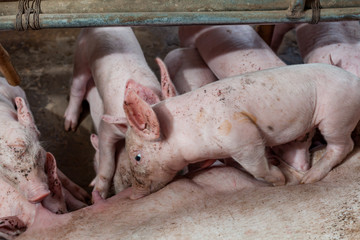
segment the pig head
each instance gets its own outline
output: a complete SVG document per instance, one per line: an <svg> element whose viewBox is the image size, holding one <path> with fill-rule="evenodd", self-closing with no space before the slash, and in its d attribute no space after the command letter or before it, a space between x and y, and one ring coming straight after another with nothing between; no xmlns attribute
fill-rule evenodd
<svg viewBox="0 0 360 240"><path fill-rule="evenodd" d="M14 119L10 121L4 120L3 125L5 129L1 132L4 134L0 137L0 149L1 153L0 160L1 163L0 172L1 177L10 184L18 189L30 202L34 203L39 202L43 199L50 193L47 184L47 178L44 171L44 167L46 156L46 151L41 147L38 139L39 133L35 125L33 117L24 99L16 96L15 101L17 112L13 111L15 114Z"/></svg>

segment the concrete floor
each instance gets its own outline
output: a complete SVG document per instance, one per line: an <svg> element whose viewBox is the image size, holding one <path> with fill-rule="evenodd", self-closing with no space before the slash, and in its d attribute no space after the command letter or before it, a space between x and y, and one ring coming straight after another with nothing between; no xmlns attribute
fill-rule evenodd
<svg viewBox="0 0 360 240"><path fill-rule="evenodd" d="M65 132L63 126L63 115L68 103L69 83L72 75L74 46L79 29L45 29L45 30L20 32L14 31L0 31L0 41L3 46L10 54L13 64L21 77L22 81L20 86L25 90L37 125L41 133L41 141L46 150L53 153L57 160L58 167L75 182L90 192L88 185L95 175L92 160L94 151L90 143L89 137L92 130L92 124L89 116L83 121L76 132ZM156 56L164 58L169 51L178 47L177 27L135 27L134 31L141 45L148 63L155 73L160 74L154 60ZM294 32L289 32L278 52L279 56L288 64L302 63L297 47Z"/></svg>

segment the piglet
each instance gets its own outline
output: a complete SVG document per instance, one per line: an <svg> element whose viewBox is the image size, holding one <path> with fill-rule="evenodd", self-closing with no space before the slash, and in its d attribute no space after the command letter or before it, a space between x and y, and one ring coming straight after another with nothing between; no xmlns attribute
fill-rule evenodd
<svg viewBox="0 0 360 240"><path fill-rule="evenodd" d="M178 89L180 93L187 92L200 87L217 79L203 61L195 48L181 48L172 51L166 56L165 60L166 64L157 58L156 60L159 66L161 74L161 78L162 98L169 98L177 95ZM118 193L126 188L131 186L130 165L127 153L125 149L125 140L116 142L116 147L115 160L116 168L113 179L114 192ZM90 111L95 128L98 129L99 109L102 109L102 102L96 90L92 88L87 93L86 98L90 106ZM96 134L92 134L90 138L92 145L96 151L94 158L95 171L98 172L99 160L99 139ZM138 90L144 88L140 85L137 85L133 82L132 87ZM203 163L201 167L209 165L214 161L210 160ZM174 84L168 80L172 74L174 77ZM183 169L182 173L186 173L187 169ZM94 185L96 181L93 181L90 185ZM166 65L167 63L169 67L169 72ZM141 91L146 91L146 88Z"/></svg>
<svg viewBox="0 0 360 240"><path fill-rule="evenodd" d="M277 185L282 185L286 182L283 173L275 166L269 165L265 153L265 148L284 144L304 136L318 127L327 142L326 153L303 177L302 182L307 183L315 182L325 177L334 166L340 163L353 148L353 142L350 135L360 118L359 108L360 102L360 81L355 75L336 67L324 64L307 64L274 68L236 76L212 83L186 94L170 98L152 106L143 101L133 90L128 89L125 94L124 108L130 127L126 133L126 149L129 155L132 174L133 198L138 198L158 190L171 181L177 172L190 163L198 162L207 159L218 159L231 157L243 166L245 170L255 177Z"/></svg>
<svg viewBox="0 0 360 240"><path fill-rule="evenodd" d="M147 64L140 46L131 28L129 27L104 27L102 28L95 28L83 29L79 35L76 45L74 69L73 77L71 86L70 101L65 113L65 130L75 130L78 123L79 115L81 111L81 103L85 97L88 81L93 80L103 102L104 110L104 117L101 119L99 127L99 170L96 178L94 190L100 191L101 196L106 197L115 169L115 161L116 143L124 138L124 134L120 131L118 127L126 128L127 124L124 111L122 107L126 82L129 78L145 86L150 90L139 94L151 104L158 101L161 92L159 83L156 77Z"/></svg>
<svg viewBox="0 0 360 240"><path fill-rule="evenodd" d="M219 26L205 27L201 26L189 27L183 27L179 29L180 38L184 44L195 45L199 50L205 61L214 73L220 78L226 78L241 74L269 68L284 66L286 65L273 51L257 33L251 26L245 25L237 26ZM309 149L314 132L312 132L307 135L289 143L272 148L273 152L291 166L300 171L305 171L310 168L309 153ZM282 31L277 32L277 34L284 33L294 25L280 25L275 28L275 30L280 27ZM208 39L213 39L213 41L208 41Z"/></svg>
<svg viewBox="0 0 360 240"><path fill-rule="evenodd" d="M360 64L360 57L358 53L360 49L360 26L358 21L344 21L342 22L324 22L317 24L299 24L296 28L297 39L301 55L305 63L325 63L334 65L342 68L360 77L359 62Z"/></svg>

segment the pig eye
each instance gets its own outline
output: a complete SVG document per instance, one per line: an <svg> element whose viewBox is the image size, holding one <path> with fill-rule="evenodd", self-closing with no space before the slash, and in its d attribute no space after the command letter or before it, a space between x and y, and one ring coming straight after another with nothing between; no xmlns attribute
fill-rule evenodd
<svg viewBox="0 0 360 240"><path fill-rule="evenodd" d="M141 154L139 154L135 156L135 160L138 161L142 160L141 159Z"/></svg>

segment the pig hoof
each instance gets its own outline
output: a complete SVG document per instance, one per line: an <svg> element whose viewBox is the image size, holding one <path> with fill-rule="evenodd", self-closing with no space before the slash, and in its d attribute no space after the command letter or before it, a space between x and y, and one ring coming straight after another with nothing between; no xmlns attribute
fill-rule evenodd
<svg viewBox="0 0 360 240"><path fill-rule="evenodd" d="M92 200L93 204L96 204L104 201L104 199L100 194L99 192L95 190L95 191L92 192Z"/></svg>
<svg viewBox="0 0 360 240"><path fill-rule="evenodd" d="M277 167L273 166L271 166L271 175L266 176L265 179L267 182L271 183L275 186L282 186L286 184L286 180L284 175L283 174Z"/></svg>
<svg viewBox="0 0 360 240"><path fill-rule="evenodd" d="M315 176L312 175L314 174L304 174L306 175L302 178L301 183L301 184L305 184L314 183L320 180L319 177Z"/></svg>
<svg viewBox="0 0 360 240"><path fill-rule="evenodd" d="M319 181L323 179L328 173L327 171L318 172L312 171L311 172L311 168L304 176L301 181L301 184L305 184L318 182Z"/></svg>

